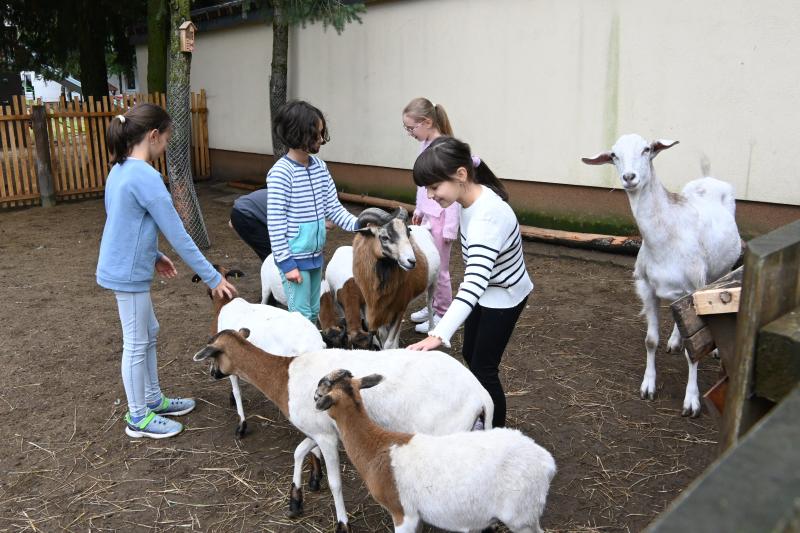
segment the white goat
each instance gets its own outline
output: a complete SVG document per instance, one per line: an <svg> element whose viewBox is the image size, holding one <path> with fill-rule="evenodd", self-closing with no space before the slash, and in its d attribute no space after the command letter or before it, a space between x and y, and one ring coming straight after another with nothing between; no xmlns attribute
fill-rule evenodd
<svg viewBox="0 0 800 533"><path fill-rule="evenodd" d="M438 436L387 431L373 421L364 408L361 390L375 386L383 380L383 376L374 374L357 379L347 370L339 369L320 379L314 398L318 409L326 410L337 425L347 454L366 484L373 498L390 512L396 532L416 532L421 521L449 531L480 531L500 519L512 532L529 533L541 531L539 521L544 508L550 483L556 471L555 463L550 453L517 430L502 428L476 432L464 432ZM395 392L381 387L380 394L388 396Z"/></svg>
<svg viewBox="0 0 800 533"><path fill-rule="evenodd" d="M400 431L417 431L435 434L446 434L478 428L482 424L490 428L494 408L491 398L471 372L453 358L441 352L419 352L401 349L378 352L334 349L311 352L292 358L271 355L245 340L249 332L225 330L213 337L206 347L194 355L196 362L211 358L211 375L218 379L228 375L236 375L258 387L307 438L295 450L294 474L290 494L290 517L302 513L302 464L304 457L318 445L324 458L337 514L337 532L349 531L341 484L338 448L339 439L336 425L330 417L316 409L313 397L320 377L344 366L361 373L379 372L386 377L385 394L365 394L365 406L371 417L384 426Z"/></svg>
<svg viewBox="0 0 800 533"><path fill-rule="evenodd" d="M262 295L261 304L267 304L270 294L274 297L276 301L284 306L288 306L287 299L282 283L280 271L275 263L273 253L267 256L262 265L260 273L262 288Z"/></svg>
<svg viewBox="0 0 800 533"><path fill-rule="evenodd" d="M729 272L741 253L741 242L735 219L735 198L732 186L715 178L705 177L689 182L680 195L667 191L656 176L652 161L659 152L675 145L679 141L661 140L648 142L637 134L621 136L610 151L582 159L584 163L595 165L606 163L615 164L642 237L642 243L635 265L634 275L636 290L643 303L643 312L648 320L646 338L647 364L640 392L642 398L654 399L656 381L655 354L659 339L658 325L659 299L673 301L693 292ZM689 374L683 406L682 416L698 416L701 408L697 383L697 364L685 353L689 368ZM678 352L684 346L676 325L668 341L668 352Z"/></svg>
<svg viewBox="0 0 800 533"><path fill-rule="evenodd" d="M430 233L425 227L407 225L408 212L399 206L392 214L377 208L366 208L358 217L360 228L353 239L353 270L354 278L365 299L367 324L371 333L376 331L383 349L398 347L401 322L409 303L422 292L426 292L430 330L433 328L432 300L440 265L440 258Z"/></svg>

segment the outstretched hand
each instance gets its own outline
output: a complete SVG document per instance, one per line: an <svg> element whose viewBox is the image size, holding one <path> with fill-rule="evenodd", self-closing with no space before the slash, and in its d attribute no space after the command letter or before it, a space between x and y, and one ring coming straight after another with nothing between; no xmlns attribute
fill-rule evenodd
<svg viewBox="0 0 800 533"><path fill-rule="evenodd" d="M161 276L165 278L173 278L177 275L177 271L173 263L167 256L162 254L156 261L155 266L157 273Z"/></svg>
<svg viewBox="0 0 800 533"><path fill-rule="evenodd" d="M211 291L214 298L221 298L224 296L230 299L235 298L238 294L236 289L224 276L218 285Z"/></svg>
<svg viewBox="0 0 800 533"><path fill-rule="evenodd" d="M440 338L433 336L428 336L427 338L421 341L411 345L407 347L407 349L417 351L428 351L436 349L442 345L442 341Z"/></svg>

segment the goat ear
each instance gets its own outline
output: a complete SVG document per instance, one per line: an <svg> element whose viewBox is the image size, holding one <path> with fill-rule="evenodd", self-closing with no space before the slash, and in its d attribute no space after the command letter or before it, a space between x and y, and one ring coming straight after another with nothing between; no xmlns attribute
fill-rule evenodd
<svg viewBox="0 0 800 533"><path fill-rule="evenodd" d="M323 411L329 409L333 405L334 401L330 395L324 395L316 401L316 409Z"/></svg>
<svg viewBox="0 0 800 533"><path fill-rule="evenodd" d="M672 147L680 142L675 140L662 139L658 139L651 142L651 159L655 157L658 153Z"/></svg>
<svg viewBox="0 0 800 533"><path fill-rule="evenodd" d="M379 384L385 378L381 375L377 374L370 374L372 375L365 376L360 379L360 389L370 388L375 386Z"/></svg>
<svg viewBox="0 0 800 533"><path fill-rule="evenodd" d="M233 269L227 272L226 271L225 277L228 278L233 277L234 279L238 279L239 277L243 277L246 275L240 270L237 269Z"/></svg>
<svg viewBox="0 0 800 533"><path fill-rule="evenodd" d="M589 158L585 157L581 159L584 164L590 165L594 165L609 164L613 162L611 152L603 152Z"/></svg>
<svg viewBox="0 0 800 533"><path fill-rule="evenodd" d="M238 332L242 337L246 339L249 338L251 331L250 333L250 329L246 328L240 328Z"/></svg>
<svg viewBox="0 0 800 533"><path fill-rule="evenodd" d="M222 353L222 350L214 346L209 345L204 348L196 353L193 357L193 361L202 361L210 357L216 357Z"/></svg>
<svg viewBox="0 0 800 533"><path fill-rule="evenodd" d="M359 234L366 237L372 237L376 235L377 233L377 228L373 227L368 227L364 228L360 228L355 232Z"/></svg>
<svg viewBox="0 0 800 533"><path fill-rule="evenodd" d="M200 275L194 274L191 280L193 283L197 283L201 281Z"/></svg>

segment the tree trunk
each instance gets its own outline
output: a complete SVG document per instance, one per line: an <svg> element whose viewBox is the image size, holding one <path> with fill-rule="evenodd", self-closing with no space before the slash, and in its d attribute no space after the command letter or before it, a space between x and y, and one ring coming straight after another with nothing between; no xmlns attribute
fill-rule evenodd
<svg viewBox="0 0 800 533"><path fill-rule="evenodd" d="M170 0L171 29L170 34L170 49L168 59L167 100L167 110L173 120L173 132L167 148L167 167L172 197L177 211L182 219L185 227L199 248L206 249L211 245L192 181L190 144L191 140L190 77L191 54L181 52L178 28L184 21L189 20L189 0Z"/></svg>
<svg viewBox="0 0 800 533"><path fill-rule="evenodd" d="M85 21L85 29L75 33L78 41L81 90L84 99L91 95L97 100L108 95L107 70L105 55L107 34L103 10L97 8L91 0L79 0L76 5L80 15L80 20Z"/></svg>
<svg viewBox="0 0 800 533"><path fill-rule="evenodd" d="M148 0L147 10L148 38L148 58L147 81L147 92L152 93L157 92L166 93L167 54L169 43L169 20L167 5L167 0Z"/></svg>
<svg viewBox="0 0 800 533"><path fill-rule="evenodd" d="M273 12L273 45L270 82L270 123L280 107L287 102L287 86L288 44L289 27L285 17L285 0L272 0ZM273 134L272 137L273 154L277 158L285 154L286 149Z"/></svg>

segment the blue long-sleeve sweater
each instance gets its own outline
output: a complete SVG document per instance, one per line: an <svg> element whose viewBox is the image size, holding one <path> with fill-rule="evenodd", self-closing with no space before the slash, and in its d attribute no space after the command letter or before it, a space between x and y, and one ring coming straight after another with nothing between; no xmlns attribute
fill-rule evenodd
<svg viewBox="0 0 800 533"><path fill-rule="evenodd" d="M148 292L153 277L155 263L160 254L157 247L157 236L159 229L185 263L211 288L215 288L221 281L221 276L205 258L186 231L159 173L145 161L129 158L124 163L114 165L109 174L105 190L105 205L107 217L102 237L96 275L97 283L104 288L126 292Z"/></svg>
<svg viewBox="0 0 800 533"><path fill-rule="evenodd" d="M326 238L325 218L329 219L338 226L347 231L354 231L357 227L357 218L346 210L341 204L332 178L324 161L312 155L307 167L285 156L277 161L269 171L267 177L268 213L268 230L275 261L282 272L287 273L296 268L300 270L309 270L322 267L322 252Z"/></svg>

